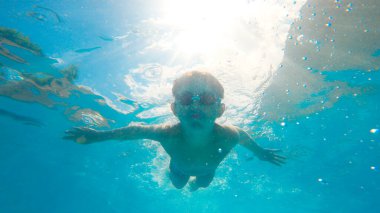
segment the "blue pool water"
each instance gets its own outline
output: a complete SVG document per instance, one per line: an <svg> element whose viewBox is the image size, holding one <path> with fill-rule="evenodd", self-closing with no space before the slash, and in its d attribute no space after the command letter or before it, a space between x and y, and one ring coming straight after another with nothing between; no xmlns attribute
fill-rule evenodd
<svg viewBox="0 0 380 213"><path fill-rule="evenodd" d="M0 33L0 212L284 212L379 212L380 171L380 77L379 4L376 0L356 1L324 1L320 0L286 1L213 1L127 0L101 1L87 0L41 1L0 1L0 30L28 37L42 52ZM221 164L211 185L207 188L191 193L187 187L179 191L171 185L167 173L169 158L158 143L147 141L111 141L88 145L82 145L62 139L66 130L74 126L86 126L99 129L110 129L134 123L153 124L176 121L170 110L172 81L182 73L199 67L208 68L225 86L227 111L217 122L234 124L248 131L262 147L280 148L288 159L285 165L278 167L259 160L243 147L236 147Z"/></svg>

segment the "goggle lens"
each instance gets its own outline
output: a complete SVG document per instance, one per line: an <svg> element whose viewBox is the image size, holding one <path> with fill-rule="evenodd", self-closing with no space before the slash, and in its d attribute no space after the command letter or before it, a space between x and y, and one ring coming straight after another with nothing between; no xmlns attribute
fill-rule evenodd
<svg viewBox="0 0 380 213"><path fill-rule="evenodd" d="M187 106L192 104L195 101L200 101L198 102L202 105L211 105L215 104L218 100L220 98L218 98L214 95L210 93L203 93L199 95L193 95L193 94L189 92L185 92L176 99L178 99L180 104L183 105Z"/></svg>

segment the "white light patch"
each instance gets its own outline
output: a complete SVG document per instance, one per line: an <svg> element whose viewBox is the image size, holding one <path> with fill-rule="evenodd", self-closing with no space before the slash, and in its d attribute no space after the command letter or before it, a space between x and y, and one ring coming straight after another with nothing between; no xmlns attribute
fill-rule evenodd
<svg viewBox="0 0 380 213"><path fill-rule="evenodd" d="M299 10L306 0L299 1L295 4L292 0L281 1L277 0L258 0L254 1L240 0L233 1L227 0L162 0L157 6L158 13L155 17L144 20L145 29L150 29L146 45L140 52L143 58L157 58L157 54L160 55L160 64L174 71L170 75L158 77L173 79L185 71L203 68L218 78L223 85L226 92L223 102L229 106L224 115L229 118L229 123L249 123L256 115L263 92L270 83L283 57L285 44L288 32L292 23L299 15ZM154 85L154 91L147 93L141 90L141 85L134 87L134 80L129 85L132 95L139 95L144 94L145 99L156 99L158 90ZM167 79L157 79L153 82L173 82ZM136 101L140 98L133 97ZM243 116L247 113L251 116Z"/></svg>
<svg viewBox="0 0 380 213"><path fill-rule="evenodd" d="M169 0L164 4L163 15L161 22L178 29L178 33L173 41L174 41L176 47L186 54L190 54L205 53L217 48L219 45L223 45L223 41L228 33L228 30L232 28L235 17L239 14L238 12L242 10L241 5L234 3L236 2L218 1L213 0L211 1L205 1L199 0L187 1Z"/></svg>
<svg viewBox="0 0 380 213"><path fill-rule="evenodd" d="M296 15L295 11L299 8L290 1L281 2L275 1L254 1L238 0L234 1L220 0L194 0L190 1L182 0L165 0L162 4L162 16L156 19L154 23L173 29L173 33L170 40L175 50L187 56L214 54L221 50L232 49L239 51L244 48L254 45L255 49L259 48L259 44L265 44L266 49L275 47L267 44L276 44L275 49L279 50L283 47L291 21ZM163 40L158 43L164 44L168 42ZM278 38L273 38L274 34ZM302 3L297 4L302 6Z"/></svg>

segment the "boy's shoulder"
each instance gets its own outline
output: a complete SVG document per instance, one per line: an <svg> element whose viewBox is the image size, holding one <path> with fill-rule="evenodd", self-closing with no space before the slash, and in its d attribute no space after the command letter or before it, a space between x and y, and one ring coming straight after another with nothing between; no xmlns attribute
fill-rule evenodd
<svg viewBox="0 0 380 213"><path fill-rule="evenodd" d="M216 124L215 129L216 133L218 137L229 138L234 140L238 140L240 136L240 128L237 127L232 125L224 125Z"/></svg>
<svg viewBox="0 0 380 213"><path fill-rule="evenodd" d="M166 135L174 135L179 133L180 132L180 128L179 124L166 123L164 124L160 124L151 126L153 127L155 132L160 133Z"/></svg>

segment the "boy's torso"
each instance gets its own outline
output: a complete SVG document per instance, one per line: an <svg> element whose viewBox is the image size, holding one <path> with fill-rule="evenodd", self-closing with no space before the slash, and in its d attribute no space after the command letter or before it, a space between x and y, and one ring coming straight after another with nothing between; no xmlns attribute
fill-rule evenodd
<svg viewBox="0 0 380 213"><path fill-rule="evenodd" d="M170 127L160 143L171 158L171 164L175 166L178 171L179 169L182 173L193 176L202 175L214 172L217 167L235 145L237 144L239 136L238 131L233 127L216 125L213 132L213 139L197 145L191 144L184 140L182 133L177 126Z"/></svg>

